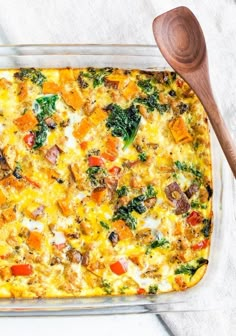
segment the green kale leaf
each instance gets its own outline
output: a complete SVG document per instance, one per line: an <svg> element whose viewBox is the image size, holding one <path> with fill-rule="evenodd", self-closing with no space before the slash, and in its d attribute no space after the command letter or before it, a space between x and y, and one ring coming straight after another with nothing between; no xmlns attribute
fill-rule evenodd
<svg viewBox="0 0 236 336"><path fill-rule="evenodd" d="M169 243L170 244L168 240L164 237L161 238L154 241L149 245L151 249L152 248L153 249L159 247L169 247Z"/></svg>
<svg viewBox="0 0 236 336"><path fill-rule="evenodd" d="M124 141L124 148L128 147L133 141L137 133L141 118L141 116L136 106L132 105L126 109L122 109L119 105L115 104L110 104L107 109L110 113L106 123L106 127L112 130L112 135L116 137L121 137Z"/></svg>
<svg viewBox="0 0 236 336"><path fill-rule="evenodd" d="M144 92L147 94L151 93L153 91L153 87L151 83L151 80L149 79L145 80L139 80L137 84L138 84L138 85L142 90Z"/></svg>
<svg viewBox="0 0 236 336"><path fill-rule="evenodd" d="M22 80L26 79L30 79L32 83L36 84L40 86L42 86L46 79L46 78L39 69L31 68L21 68L14 76L19 79Z"/></svg>
<svg viewBox="0 0 236 336"><path fill-rule="evenodd" d="M204 237L208 238L210 236L211 230L211 219L205 219L207 218L203 219L203 224L204 224L202 229L201 232L203 233Z"/></svg>
<svg viewBox="0 0 236 336"><path fill-rule="evenodd" d="M191 276L192 277L201 266L205 264L208 264L208 260L203 258L198 258L200 259L196 260L195 264L189 264L191 263L183 264L178 268L175 270L175 274L186 274Z"/></svg>
<svg viewBox="0 0 236 336"><path fill-rule="evenodd" d="M96 166L92 166L94 167L90 167L86 170L87 176L88 174L88 179L89 179L92 186L95 187L103 186L104 184L104 177L106 176L106 172L102 167Z"/></svg>
<svg viewBox="0 0 236 336"><path fill-rule="evenodd" d="M188 165L184 162L177 161L175 162L174 163L178 170L189 172L196 176L197 179L201 179L203 178L203 174L195 167L192 165Z"/></svg>
<svg viewBox="0 0 236 336"><path fill-rule="evenodd" d="M106 294L110 295L112 292L113 291L111 285L109 281L105 279L102 279L101 286Z"/></svg>
<svg viewBox="0 0 236 336"><path fill-rule="evenodd" d="M158 286L156 285L151 285L150 284L148 293L151 294L156 294L158 290Z"/></svg>
<svg viewBox="0 0 236 336"><path fill-rule="evenodd" d="M146 194L145 192L146 199L153 198L155 198L157 195L157 193L152 185L148 185L147 187Z"/></svg>
<svg viewBox="0 0 236 336"><path fill-rule="evenodd" d="M116 190L116 192L118 196L118 198L120 198L124 196L127 196L129 191L128 187L126 186L122 186L121 188Z"/></svg>
<svg viewBox="0 0 236 336"><path fill-rule="evenodd" d="M84 73L85 72L81 73L81 75L87 78L92 80L93 84L94 89L95 88L102 85L105 81L105 77L111 73L113 69L109 68L97 69L93 68L89 67L91 68L88 68L88 72Z"/></svg>
<svg viewBox="0 0 236 336"><path fill-rule="evenodd" d="M36 99L34 102L34 110L39 123L38 124L37 129L38 130L34 131L35 137L35 141L33 147L33 149L37 149L43 146L43 145L46 141L48 132L48 127L45 122L45 119L49 117L54 113L56 108L55 104L58 98L58 95L46 95Z"/></svg>
<svg viewBox="0 0 236 336"><path fill-rule="evenodd" d="M145 213L147 209L143 202L146 200L145 195L140 195L134 198L128 203L127 207L129 211L130 212L134 211L140 214Z"/></svg>
<svg viewBox="0 0 236 336"><path fill-rule="evenodd" d="M47 118L52 116L56 109L56 105L55 107L56 102L58 99L58 95L45 95L36 99L34 103L34 109L36 113L37 119L41 122Z"/></svg>
<svg viewBox="0 0 236 336"><path fill-rule="evenodd" d="M37 149L43 146L43 145L46 141L47 138L48 128L45 122L43 122L43 121L39 123L37 127L39 128L34 132L35 136L35 140L34 142L33 149Z"/></svg>
<svg viewBox="0 0 236 336"><path fill-rule="evenodd" d="M129 228L133 230L136 229L137 222L135 218L132 215L129 208L126 206L121 206L116 210L112 219L114 221L119 220L123 220Z"/></svg>

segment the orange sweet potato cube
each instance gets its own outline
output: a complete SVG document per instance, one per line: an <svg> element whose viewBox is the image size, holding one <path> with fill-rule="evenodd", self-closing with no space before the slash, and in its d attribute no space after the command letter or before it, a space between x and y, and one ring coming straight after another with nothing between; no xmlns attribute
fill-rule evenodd
<svg viewBox="0 0 236 336"><path fill-rule="evenodd" d="M92 191L91 198L96 204L101 205L105 198L107 191L108 190L104 187L99 187L97 188Z"/></svg>
<svg viewBox="0 0 236 336"><path fill-rule="evenodd" d="M25 114L18 118L14 120L14 122L19 129L24 132L27 131L31 130L38 124L38 120L37 119L32 111L29 111L25 113Z"/></svg>
<svg viewBox="0 0 236 336"><path fill-rule="evenodd" d="M137 93L138 92L138 88L135 82L134 81L130 81L128 85L126 86L122 92L123 96L128 100L134 98L134 97Z"/></svg>
<svg viewBox="0 0 236 336"><path fill-rule="evenodd" d="M184 144L185 143L191 142L193 139L191 135L188 131L184 121L182 117L181 116L174 119L169 122L169 127L172 134L176 143Z"/></svg>
<svg viewBox="0 0 236 336"><path fill-rule="evenodd" d="M87 134L92 127L93 125L91 121L87 118L85 118L81 120L81 122L77 125L75 125L73 133L74 137L80 140L82 140Z"/></svg>
<svg viewBox="0 0 236 336"><path fill-rule="evenodd" d="M77 90L73 88L69 90L62 88L61 91L62 96L66 104L73 108L74 110L78 110L79 109L83 106L84 102L81 96Z"/></svg>
<svg viewBox="0 0 236 336"><path fill-rule="evenodd" d="M1 189L0 190L0 206L4 204L6 201L6 197Z"/></svg>
<svg viewBox="0 0 236 336"><path fill-rule="evenodd" d="M68 199L65 198L65 199L58 200L57 202L62 213L65 217L67 217L71 215L72 215L73 212L72 211L70 207L70 205Z"/></svg>
<svg viewBox="0 0 236 336"><path fill-rule="evenodd" d="M4 209L2 212L2 214L4 221L8 223L14 221L16 218L16 213L14 207L9 207L11 208Z"/></svg>
<svg viewBox="0 0 236 336"><path fill-rule="evenodd" d="M60 88L59 85L55 84L57 83L51 82L44 82L43 87L43 94L56 94L60 92Z"/></svg>
<svg viewBox="0 0 236 336"><path fill-rule="evenodd" d="M106 112L101 108L100 107L96 107L93 112L91 116L90 117L91 121L96 125L97 125L107 118L108 116Z"/></svg>
<svg viewBox="0 0 236 336"><path fill-rule="evenodd" d="M129 227L127 226L123 220L118 220L114 222L113 221L113 226L117 232L119 236L120 240L131 238L133 237L133 234Z"/></svg>
<svg viewBox="0 0 236 336"><path fill-rule="evenodd" d="M31 231L27 241L28 246L31 248L38 250L42 247L42 239L43 237L41 233L36 231Z"/></svg>

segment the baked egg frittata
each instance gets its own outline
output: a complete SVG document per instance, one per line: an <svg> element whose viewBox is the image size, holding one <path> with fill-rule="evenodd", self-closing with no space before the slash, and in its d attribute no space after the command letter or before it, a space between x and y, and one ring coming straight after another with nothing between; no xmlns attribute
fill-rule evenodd
<svg viewBox="0 0 236 336"><path fill-rule="evenodd" d="M212 180L209 131L205 112L197 97L188 85L174 72L146 72L138 70L124 70L112 68L50 69L23 68L19 69L0 70L0 297L34 298L41 297L70 297L106 295L155 294L173 291L184 290L196 284L203 276L207 266L212 225Z"/></svg>

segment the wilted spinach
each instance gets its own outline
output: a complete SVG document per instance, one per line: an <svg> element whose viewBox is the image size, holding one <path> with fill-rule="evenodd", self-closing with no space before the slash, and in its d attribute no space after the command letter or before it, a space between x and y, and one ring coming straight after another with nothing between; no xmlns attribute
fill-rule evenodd
<svg viewBox="0 0 236 336"><path fill-rule="evenodd" d="M15 73L15 77L21 80L28 79L30 79L32 83L36 84L40 86L42 86L46 78L39 69L31 68L20 68L19 72Z"/></svg>

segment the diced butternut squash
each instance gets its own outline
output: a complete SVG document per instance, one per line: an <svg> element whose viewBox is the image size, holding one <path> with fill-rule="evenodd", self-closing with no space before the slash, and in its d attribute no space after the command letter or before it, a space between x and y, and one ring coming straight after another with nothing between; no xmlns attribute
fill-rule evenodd
<svg viewBox="0 0 236 336"><path fill-rule="evenodd" d="M81 221L83 222L80 222L80 227L82 234L86 235L90 235L91 234L93 230L92 231L92 227L90 223L85 221Z"/></svg>
<svg viewBox="0 0 236 336"><path fill-rule="evenodd" d="M60 178L60 174L54 169L50 168L43 168L43 170L42 170L47 176L50 182L54 181L59 178Z"/></svg>
<svg viewBox="0 0 236 336"><path fill-rule="evenodd" d="M123 220L118 220L114 222L113 223L113 227L117 232L119 236L120 240L131 238L133 237L133 234L129 227L127 226Z"/></svg>
<svg viewBox="0 0 236 336"><path fill-rule="evenodd" d="M7 89L13 84L5 78L3 77L4 78L0 78L0 88L3 89Z"/></svg>
<svg viewBox="0 0 236 336"><path fill-rule="evenodd" d="M133 99L136 94L137 94L138 90L138 88L135 82L134 81L130 81L128 85L126 86L122 92L123 95L127 100L132 99Z"/></svg>
<svg viewBox="0 0 236 336"><path fill-rule="evenodd" d="M97 188L92 191L91 198L96 204L101 205L102 203L105 199L107 193L107 189L104 187L99 188L101 187Z"/></svg>
<svg viewBox="0 0 236 336"><path fill-rule="evenodd" d="M1 214L0 219L0 229L7 223L5 222L3 217Z"/></svg>
<svg viewBox="0 0 236 336"><path fill-rule="evenodd" d="M6 201L6 197L1 189L0 190L0 206L4 204Z"/></svg>
<svg viewBox="0 0 236 336"><path fill-rule="evenodd" d="M73 177L74 179L77 183L81 181L81 172L78 164L76 163L74 163L70 165L70 169Z"/></svg>
<svg viewBox="0 0 236 336"><path fill-rule="evenodd" d="M17 179L12 175L9 176L5 178L0 181L0 185L2 185L2 186L7 188L8 187L13 187L18 190L22 190L20 189L24 188L24 184L19 180Z"/></svg>
<svg viewBox="0 0 236 336"><path fill-rule="evenodd" d="M131 255L130 257L129 255L129 259L136 265L141 269L142 269L144 265L143 264L142 255Z"/></svg>
<svg viewBox="0 0 236 336"><path fill-rule="evenodd" d="M118 137L114 137L110 134L109 134L106 141L105 148L105 152L101 154L103 158L109 161L113 161L117 158L119 151L119 147L120 141Z"/></svg>
<svg viewBox="0 0 236 336"><path fill-rule="evenodd" d="M119 151L119 147L120 141L118 137L115 137L110 134L109 134L106 141L106 152L107 152L116 156L117 156Z"/></svg>
<svg viewBox="0 0 236 336"><path fill-rule="evenodd" d="M188 131L184 121L182 117L181 116L177 118L170 121L169 123L169 127L176 143L184 144L185 143L191 142L193 139L191 135Z"/></svg>
<svg viewBox="0 0 236 336"><path fill-rule="evenodd" d="M27 98L28 94L27 83L23 81L22 81L17 85L19 86L18 97L20 102L24 101Z"/></svg>
<svg viewBox="0 0 236 336"><path fill-rule="evenodd" d="M42 246L43 235L40 232L36 231L31 231L27 241L28 246L33 249L38 250L40 250Z"/></svg>
<svg viewBox="0 0 236 336"><path fill-rule="evenodd" d="M83 106L84 102L79 92L76 88L72 88L68 90L64 88L62 88L61 91L62 96L66 104L71 107L75 110L77 110L81 108Z"/></svg>
<svg viewBox="0 0 236 336"><path fill-rule="evenodd" d="M60 88L59 85L53 82L44 82L43 87L43 94L56 94L60 92Z"/></svg>
<svg viewBox="0 0 236 336"><path fill-rule="evenodd" d="M73 214L73 213L70 207L69 201L66 197L65 199L58 200L58 202L57 202L62 213L65 217L67 217Z"/></svg>
<svg viewBox="0 0 236 336"><path fill-rule="evenodd" d="M11 208L4 209L2 212L2 216L5 222L8 223L14 221L16 218L16 213L14 207L9 207Z"/></svg>
<svg viewBox="0 0 236 336"><path fill-rule="evenodd" d="M31 111L29 111L25 113L25 114L18 118L14 120L14 122L19 129L24 132L29 131L35 128L35 127L38 123L38 121L33 112Z"/></svg>
<svg viewBox="0 0 236 336"><path fill-rule="evenodd" d="M100 107L96 107L93 112L91 116L90 117L91 121L96 125L97 125L107 118L108 116L106 112L101 108Z"/></svg>
<svg viewBox="0 0 236 336"><path fill-rule="evenodd" d="M182 223L179 221L175 223L175 229L173 233L175 235L181 235L183 230L182 229Z"/></svg>
<svg viewBox="0 0 236 336"><path fill-rule="evenodd" d="M92 122L88 119L90 118L83 118L79 124L77 125L75 125L73 133L74 137L80 140L82 140L87 134L93 126Z"/></svg>
<svg viewBox="0 0 236 336"><path fill-rule="evenodd" d="M115 74L111 74L107 76L106 75L106 80L109 80L107 81L117 83L117 89L121 89L123 88L125 83L127 79L127 77L123 75Z"/></svg>
<svg viewBox="0 0 236 336"><path fill-rule="evenodd" d="M73 70L71 69L64 69L60 70L60 83L62 84L70 82L72 82L76 79L74 77Z"/></svg>

